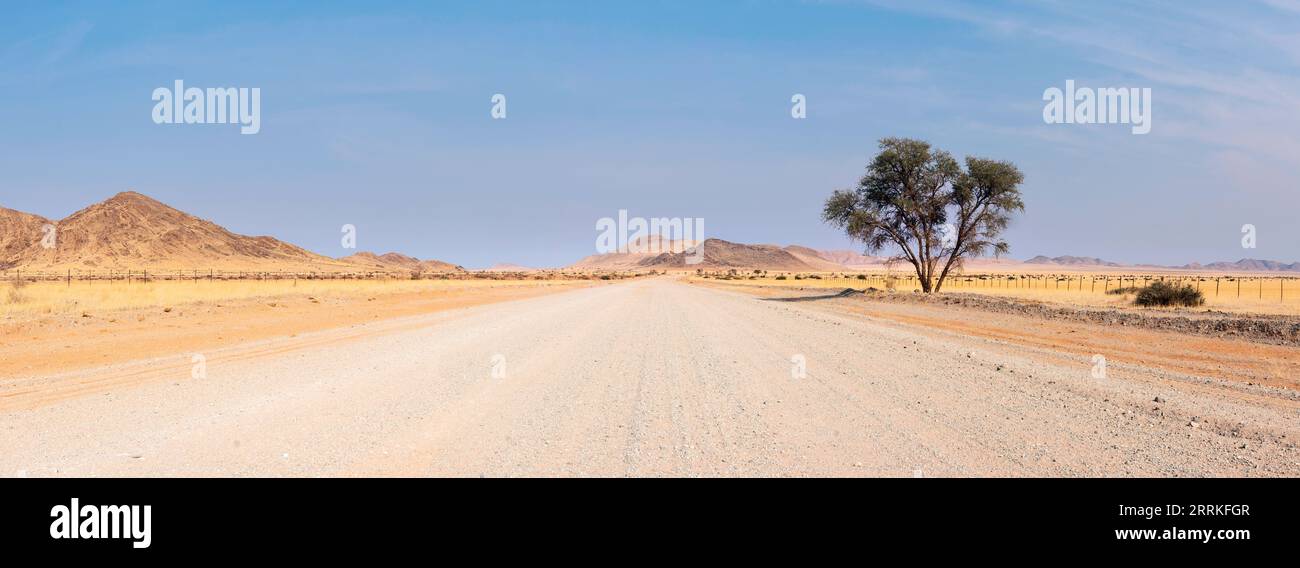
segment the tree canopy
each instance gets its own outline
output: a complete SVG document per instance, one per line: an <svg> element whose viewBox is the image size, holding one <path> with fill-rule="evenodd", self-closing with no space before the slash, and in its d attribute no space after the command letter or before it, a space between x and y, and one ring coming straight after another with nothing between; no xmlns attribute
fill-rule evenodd
<svg viewBox="0 0 1300 568"><path fill-rule="evenodd" d="M1019 188L1024 175L1010 162L973 157L966 157L964 168L948 153L920 140L901 138L885 138L880 141L879 150L855 188L835 191L826 202L822 217L825 221L843 229L852 238L863 243L870 254L892 247L899 249L893 260L906 260L914 267L924 292L938 292L951 271L961 268L965 259L991 254L997 256L1009 252L1009 246L1001 237L1014 212L1025 210Z"/></svg>

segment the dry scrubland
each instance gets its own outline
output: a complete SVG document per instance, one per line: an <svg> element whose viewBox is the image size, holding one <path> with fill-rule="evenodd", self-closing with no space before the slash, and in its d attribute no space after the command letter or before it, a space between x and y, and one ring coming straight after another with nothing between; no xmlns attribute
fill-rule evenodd
<svg viewBox="0 0 1300 568"><path fill-rule="evenodd" d="M945 280L942 291L980 294L1078 306L1125 309L1133 309L1134 294L1107 294L1119 287L1142 286L1159 280L1198 288L1205 296L1205 305L1194 309L1245 314L1300 315L1300 278L1287 276L1182 274L1169 272L1112 272L1061 273L1032 272L1016 273L996 272L962 275ZM862 289L870 287L908 292L920 290L916 278L899 271L893 273L877 272L793 273L769 271L756 274L752 271L708 271L688 276L693 281L719 281L745 286L840 289L847 288Z"/></svg>
<svg viewBox="0 0 1300 568"><path fill-rule="evenodd" d="M567 286L596 279L620 279L632 276L624 274L602 275L558 274L551 275L500 274L450 279L373 278L363 279L312 279L308 278L254 279L179 279L89 280L83 279L30 281L11 277L0 288L0 317L7 321L20 321L44 317L93 315L155 307L174 308L217 303L297 297L319 301L328 300L342 301L367 300L380 295L471 291L506 286L549 287Z"/></svg>
<svg viewBox="0 0 1300 568"><path fill-rule="evenodd" d="M519 300L579 288L602 285L623 278L616 275L547 275L469 275L460 279L276 280L243 280L63 281L12 281L0 285L0 388L6 378L30 377L131 361L188 357L235 345L312 335L319 332L458 309Z"/></svg>

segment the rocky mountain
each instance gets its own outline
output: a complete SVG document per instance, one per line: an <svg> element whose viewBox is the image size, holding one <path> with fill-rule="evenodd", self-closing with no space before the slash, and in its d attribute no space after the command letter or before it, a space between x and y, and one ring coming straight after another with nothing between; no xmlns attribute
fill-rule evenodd
<svg viewBox="0 0 1300 568"><path fill-rule="evenodd" d="M678 253L698 244L694 241L674 240L655 235L633 239L627 246L627 252L614 252L590 255L572 264L567 268L583 270L633 270L641 266L642 262L665 253Z"/></svg>
<svg viewBox="0 0 1300 568"><path fill-rule="evenodd" d="M754 245L735 243L714 238L706 240L702 243L685 251L677 253L665 253L643 260L640 264L641 268L664 269L711 269L728 268L796 271L811 271L818 270L783 248L773 245ZM700 262L692 264L688 263L688 256L694 257L698 255Z"/></svg>
<svg viewBox="0 0 1300 568"><path fill-rule="evenodd" d="M425 272L450 272L465 271L462 267L438 260L421 260L417 258L394 252L378 255L371 252L360 252L337 260L342 262L373 270L403 270Z"/></svg>
<svg viewBox="0 0 1300 568"><path fill-rule="evenodd" d="M358 264L329 258L268 236L247 236L234 233L215 223L186 213L137 192L127 191L82 209L59 221L52 222L36 215L0 208L0 267L36 270L199 270L203 269L261 271L285 270L310 271L354 271ZM406 268L412 261L427 270L449 270L457 267L436 261L419 261L402 256L392 257L377 257L381 265ZM46 224L54 227L53 247L42 246Z"/></svg>
<svg viewBox="0 0 1300 568"><path fill-rule="evenodd" d="M37 237L26 246L10 242L13 252L1 262L12 266L39 269L77 268L82 269L181 269L246 267L250 269L288 269L314 265L328 266L336 263L331 259L270 237L254 237L235 234L216 224L180 211L139 193L127 191L83 209L54 224L56 231L53 247L46 248Z"/></svg>
<svg viewBox="0 0 1300 568"><path fill-rule="evenodd" d="M799 245L790 245L782 248L815 270L824 271L841 271L849 268L844 264L827 258L822 251Z"/></svg>
<svg viewBox="0 0 1300 568"><path fill-rule="evenodd" d="M0 269L7 269L17 266L22 259L31 254L34 247L39 246L46 234L46 227L55 227L52 222L40 216L0 207Z"/></svg>

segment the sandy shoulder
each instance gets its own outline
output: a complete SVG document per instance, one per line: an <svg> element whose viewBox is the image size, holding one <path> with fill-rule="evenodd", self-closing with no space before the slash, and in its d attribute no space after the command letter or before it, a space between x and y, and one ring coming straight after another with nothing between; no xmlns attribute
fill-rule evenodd
<svg viewBox="0 0 1300 568"><path fill-rule="evenodd" d="M1239 339L1209 337L1187 333L1046 319L1027 315L995 313L968 307L870 301L860 296L799 303L802 307L858 316L879 322L895 324L935 335L952 335L983 339L1029 348L1043 357L1059 362L1064 358L1088 359L1100 353L1110 362L1136 365L1197 377L1213 378L1227 383L1224 388L1246 392L1257 392L1284 400L1300 401L1300 349ZM743 286L694 282L699 286L728 290L758 297L821 295L820 291L801 291L771 287Z"/></svg>
<svg viewBox="0 0 1300 568"><path fill-rule="evenodd" d="M480 287L434 289L420 292L375 293L359 288L355 293L314 296L306 293L194 303L172 307L156 306L148 308L44 317L0 325L0 399L26 379L127 362L201 353L244 343L281 338L378 321L534 297L594 285L583 280L540 284L525 282L506 282Z"/></svg>

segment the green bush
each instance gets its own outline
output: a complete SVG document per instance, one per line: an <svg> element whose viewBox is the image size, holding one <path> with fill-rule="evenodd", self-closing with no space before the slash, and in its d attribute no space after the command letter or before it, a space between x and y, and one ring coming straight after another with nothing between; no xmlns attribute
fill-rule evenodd
<svg viewBox="0 0 1300 568"><path fill-rule="evenodd" d="M1141 306L1202 306L1205 302L1203 294L1192 286L1185 286L1179 287L1163 282L1155 282L1139 290L1135 299L1135 304Z"/></svg>

